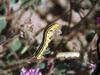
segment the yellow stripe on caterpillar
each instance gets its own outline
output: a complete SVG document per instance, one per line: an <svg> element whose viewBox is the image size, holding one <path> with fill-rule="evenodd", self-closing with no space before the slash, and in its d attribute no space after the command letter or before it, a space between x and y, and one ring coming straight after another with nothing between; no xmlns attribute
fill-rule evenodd
<svg viewBox="0 0 100 75"><path fill-rule="evenodd" d="M49 42L50 43L52 35L53 35L53 31L54 31L59 28L60 28L60 25L56 23L54 24L53 24L50 26L45 30L43 38L43 42L41 46L43 47L38 48L40 49L36 51L39 51L36 55L35 57L38 59L41 59L42 56L48 46Z"/></svg>

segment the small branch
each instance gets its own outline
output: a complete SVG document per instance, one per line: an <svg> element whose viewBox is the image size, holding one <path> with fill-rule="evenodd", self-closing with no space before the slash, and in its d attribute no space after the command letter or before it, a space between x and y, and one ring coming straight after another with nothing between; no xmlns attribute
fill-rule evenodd
<svg viewBox="0 0 100 75"><path fill-rule="evenodd" d="M10 14L11 10L10 12L11 8L10 10L10 0L6 0L5 5L6 3L6 9L5 7L6 13L6 18L9 19Z"/></svg>
<svg viewBox="0 0 100 75"><path fill-rule="evenodd" d="M86 19L89 15L89 14L93 13L92 12L95 8L98 3L99 0L97 0L93 6L92 6L90 10L84 18L77 24L72 28L71 29L71 33L66 37L68 37L67 40L65 36L66 41L70 40L73 36L75 36L80 29L82 26L83 28L83 24L82 24Z"/></svg>

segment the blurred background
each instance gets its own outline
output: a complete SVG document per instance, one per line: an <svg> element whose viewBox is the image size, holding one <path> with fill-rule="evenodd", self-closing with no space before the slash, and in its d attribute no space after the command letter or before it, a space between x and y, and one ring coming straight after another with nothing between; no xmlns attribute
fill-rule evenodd
<svg viewBox="0 0 100 75"><path fill-rule="evenodd" d="M98 63L98 59L96 49L97 49L96 45L97 37L96 20L95 18L99 15L100 17L100 0L0 0L0 75L81 75L91 75L95 68L97 63ZM53 24L54 23L58 23L61 27L53 32L53 36L51 38L51 42L50 42L48 47L44 53L43 58L44 59L38 60L34 59L33 56L34 52L41 46L41 43L43 39L43 35L45 28L49 25Z"/></svg>

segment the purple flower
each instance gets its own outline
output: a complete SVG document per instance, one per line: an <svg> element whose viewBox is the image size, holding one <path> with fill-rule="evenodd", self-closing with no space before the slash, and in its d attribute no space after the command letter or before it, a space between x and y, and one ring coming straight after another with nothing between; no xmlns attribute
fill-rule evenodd
<svg viewBox="0 0 100 75"><path fill-rule="evenodd" d="M96 17L96 23L99 24L100 24L100 16Z"/></svg>
<svg viewBox="0 0 100 75"><path fill-rule="evenodd" d="M96 68L96 64L90 64L89 67L90 68L94 70Z"/></svg>
<svg viewBox="0 0 100 75"><path fill-rule="evenodd" d="M42 75L42 73L38 71L40 70L38 69L32 69L34 68L27 69L23 67L21 70L20 75Z"/></svg>

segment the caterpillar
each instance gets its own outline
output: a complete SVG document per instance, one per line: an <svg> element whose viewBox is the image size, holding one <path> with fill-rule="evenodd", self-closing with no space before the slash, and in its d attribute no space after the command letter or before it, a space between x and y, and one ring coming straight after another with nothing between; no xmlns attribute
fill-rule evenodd
<svg viewBox="0 0 100 75"><path fill-rule="evenodd" d="M100 35L98 36L97 45L97 50L99 61L100 59Z"/></svg>
<svg viewBox="0 0 100 75"><path fill-rule="evenodd" d="M53 24L49 26L44 30L42 43L41 44L39 48L38 47L38 51L37 49L34 55L36 59L41 59L42 56L48 46L49 42L50 43L52 35L53 35L53 31L61 27L60 26L60 25L56 23L54 24Z"/></svg>

